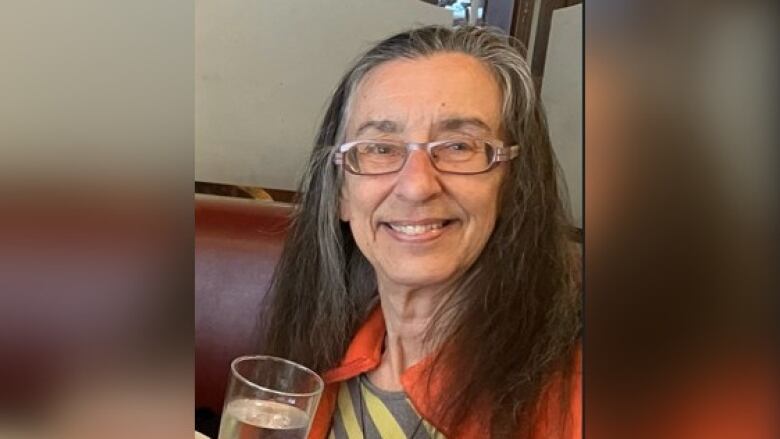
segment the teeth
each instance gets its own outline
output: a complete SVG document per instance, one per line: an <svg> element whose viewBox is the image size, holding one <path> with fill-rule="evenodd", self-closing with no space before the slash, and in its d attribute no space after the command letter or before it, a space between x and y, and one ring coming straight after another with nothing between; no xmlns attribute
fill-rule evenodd
<svg viewBox="0 0 780 439"><path fill-rule="evenodd" d="M419 235L427 232L431 230L439 229L443 227L443 223L431 223L433 224L419 225L407 225L389 224L392 229L398 232L408 235Z"/></svg>

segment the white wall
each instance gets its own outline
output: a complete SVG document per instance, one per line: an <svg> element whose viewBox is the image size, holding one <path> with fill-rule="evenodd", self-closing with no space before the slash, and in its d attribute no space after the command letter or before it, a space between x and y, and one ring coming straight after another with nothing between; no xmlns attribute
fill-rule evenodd
<svg viewBox="0 0 780 439"><path fill-rule="evenodd" d="M582 3L569 7L555 10L553 13L541 94L543 103L546 107L550 130L551 140L563 172L569 192L570 203L575 225L582 226L583 160L583 140L582 136L583 120L582 34Z"/></svg>
<svg viewBox="0 0 780 439"><path fill-rule="evenodd" d="M383 38L414 26L424 24L451 24L452 16L450 11L415 0L297 0L271 1L242 0L195 0L196 51L195 180L259 186L280 189L294 189L311 148L316 128L324 112L326 101L350 63L358 54Z"/></svg>

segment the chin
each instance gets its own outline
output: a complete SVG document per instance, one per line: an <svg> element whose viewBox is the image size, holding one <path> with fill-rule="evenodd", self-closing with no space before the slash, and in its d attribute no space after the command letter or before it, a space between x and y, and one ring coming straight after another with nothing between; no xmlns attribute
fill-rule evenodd
<svg viewBox="0 0 780 439"><path fill-rule="evenodd" d="M449 283L454 277L454 271L438 272L434 272L416 269L391 274L389 277L390 281L397 285L412 288L418 288L433 287Z"/></svg>

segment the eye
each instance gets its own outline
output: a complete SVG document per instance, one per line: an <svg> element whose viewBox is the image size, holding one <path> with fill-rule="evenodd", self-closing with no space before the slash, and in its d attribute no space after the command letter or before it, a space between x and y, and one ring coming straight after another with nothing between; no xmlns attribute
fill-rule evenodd
<svg viewBox="0 0 780 439"><path fill-rule="evenodd" d="M375 145L374 146L374 153L379 154L388 154L392 152L392 147L386 144L377 144Z"/></svg>
<svg viewBox="0 0 780 439"><path fill-rule="evenodd" d="M478 149L476 142L465 140L455 140L453 141L449 141L443 144L438 148L440 153L451 155L455 155L470 154L476 152Z"/></svg>
<svg viewBox="0 0 780 439"><path fill-rule="evenodd" d="M446 146L449 150L459 152L466 151L470 151L474 149L472 145L466 142L451 142L446 145Z"/></svg>
<svg viewBox="0 0 780 439"><path fill-rule="evenodd" d="M360 145L360 152L364 154L373 155L389 155L398 154L399 150L398 146L393 144L387 143L375 143L367 143Z"/></svg>

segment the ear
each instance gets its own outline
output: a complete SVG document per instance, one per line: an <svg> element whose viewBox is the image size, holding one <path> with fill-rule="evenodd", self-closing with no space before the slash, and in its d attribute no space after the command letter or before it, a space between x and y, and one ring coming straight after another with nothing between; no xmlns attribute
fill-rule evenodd
<svg viewBox="0 0 780 439"><path fill-rule="evenodd" d="M339 208L339 216L340 220L345 222L349 222L351 218L350 211L350 204L346 181L342 186L340 191Z"/></svg>

